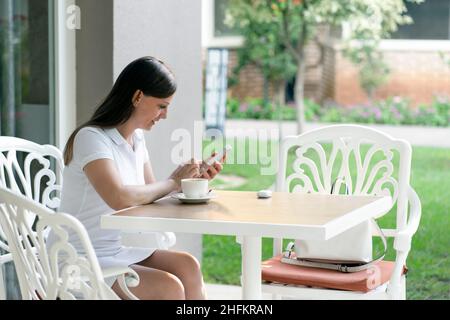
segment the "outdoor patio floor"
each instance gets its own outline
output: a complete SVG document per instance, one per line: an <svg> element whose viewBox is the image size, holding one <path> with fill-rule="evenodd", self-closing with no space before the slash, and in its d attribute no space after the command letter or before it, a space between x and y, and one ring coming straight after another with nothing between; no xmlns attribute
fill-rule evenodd
<svg viewBox="0 0 450 320"><path fill-rule="evenodd" d="M227 285L211 284L206 284L207 298L210 300L242 300L242 291L240 286ZM262 298L264 300L271 300L273 295L263 293Z"/></svg>

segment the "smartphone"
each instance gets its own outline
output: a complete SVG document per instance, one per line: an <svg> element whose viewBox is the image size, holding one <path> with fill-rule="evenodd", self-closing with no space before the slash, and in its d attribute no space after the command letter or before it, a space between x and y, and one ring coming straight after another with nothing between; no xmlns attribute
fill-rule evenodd
<svg viewBox="0 0 450 320"><path fill-rule="evenodd" d="M230 151L232 150L232 147L229 145L227 145L222 151L217 153L214 157L211 157L204 161L204 164L202 165L201 172L202 173L206 170L217 161L217 162L221 161L224 156Z"/></svg>

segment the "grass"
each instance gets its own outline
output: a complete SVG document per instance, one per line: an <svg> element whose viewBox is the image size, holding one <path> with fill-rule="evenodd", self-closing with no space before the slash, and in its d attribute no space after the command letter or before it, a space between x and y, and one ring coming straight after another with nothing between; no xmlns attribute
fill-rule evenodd
<svg viewBox="0 0 450 320"><path fill-rule="evenodd" d="M419 229L413 239L411 252L408 257L407 299L450 299L450 260L449 256L450 238L450 171L450 149L444 149L421 147L414 147L411 174L411 184L418 194L422 205L422 218ZM202 269L206 282L210 283L229 284L239 285L241 253L235 237L225 236L203 235L203 260ZM240 190L255 191L273 186L275 179L275 175L260 175L261 163L253 164L225 164L222 174L232 174L246 178L247 182L238 188L229 190ZM237 154L238 147L245 151L247 160L256 152L244 141L238 141L234 148ZM263 239L263 260L271 257L272 248L271 239ZM379 220L382 227L394 226L395 215L391 213ZM387 260L395 260L395 253L390 242L391 249L386 256ZM235 154L230 153L231 162L236 159ZM295 157L291 153L290 161ZM394 156L394 163L398 160Z"/></svg>

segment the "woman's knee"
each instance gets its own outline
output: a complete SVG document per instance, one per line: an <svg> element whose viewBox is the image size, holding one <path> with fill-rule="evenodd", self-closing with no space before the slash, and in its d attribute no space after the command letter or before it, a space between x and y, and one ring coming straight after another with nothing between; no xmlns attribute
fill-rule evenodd
<svg viewBox="0 0 450 320"><path fill-rule="evenodd" d="M174 275L169 273L165 273L162 280L162 287L160 291L161 297L161 299L176 300L184 300L185 298L185 290L184 286L182 282L178 277Z"/></svg>
<svg viewBox="0 0 450 320"><path fill-rule="evenodd" d="M180 260L179 266L180 266L181 275L184 275L190 277L197 275L201 275L201 266L199 262L194 256L190 254L185 252L181 252L179 260Z"/></svg>

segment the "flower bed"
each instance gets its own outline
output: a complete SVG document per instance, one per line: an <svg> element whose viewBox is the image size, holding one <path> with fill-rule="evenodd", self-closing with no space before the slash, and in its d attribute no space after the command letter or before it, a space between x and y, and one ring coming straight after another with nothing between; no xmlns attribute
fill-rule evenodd
<svg viewBox="0 0 450 320"><path fill-rule="evenodd" d="M408 99L397 97L376 101L373 105L359 105L347 107L343 107L335 104L329 103L322 107L310 100L305 100L305 118L307 121L328 122L339 122L374 123L379 124L441 126L450 126L450 99L447 97L436 97L431 105L421 105L416 108L411 107ZM229 99L227 103L227 118L232 119L256 119L279 120L296 120L296 110L295 105L284 105L280 107L276 107L271 104L264 104L262 99L250 99L242 103L235 99Z"/></svg>

